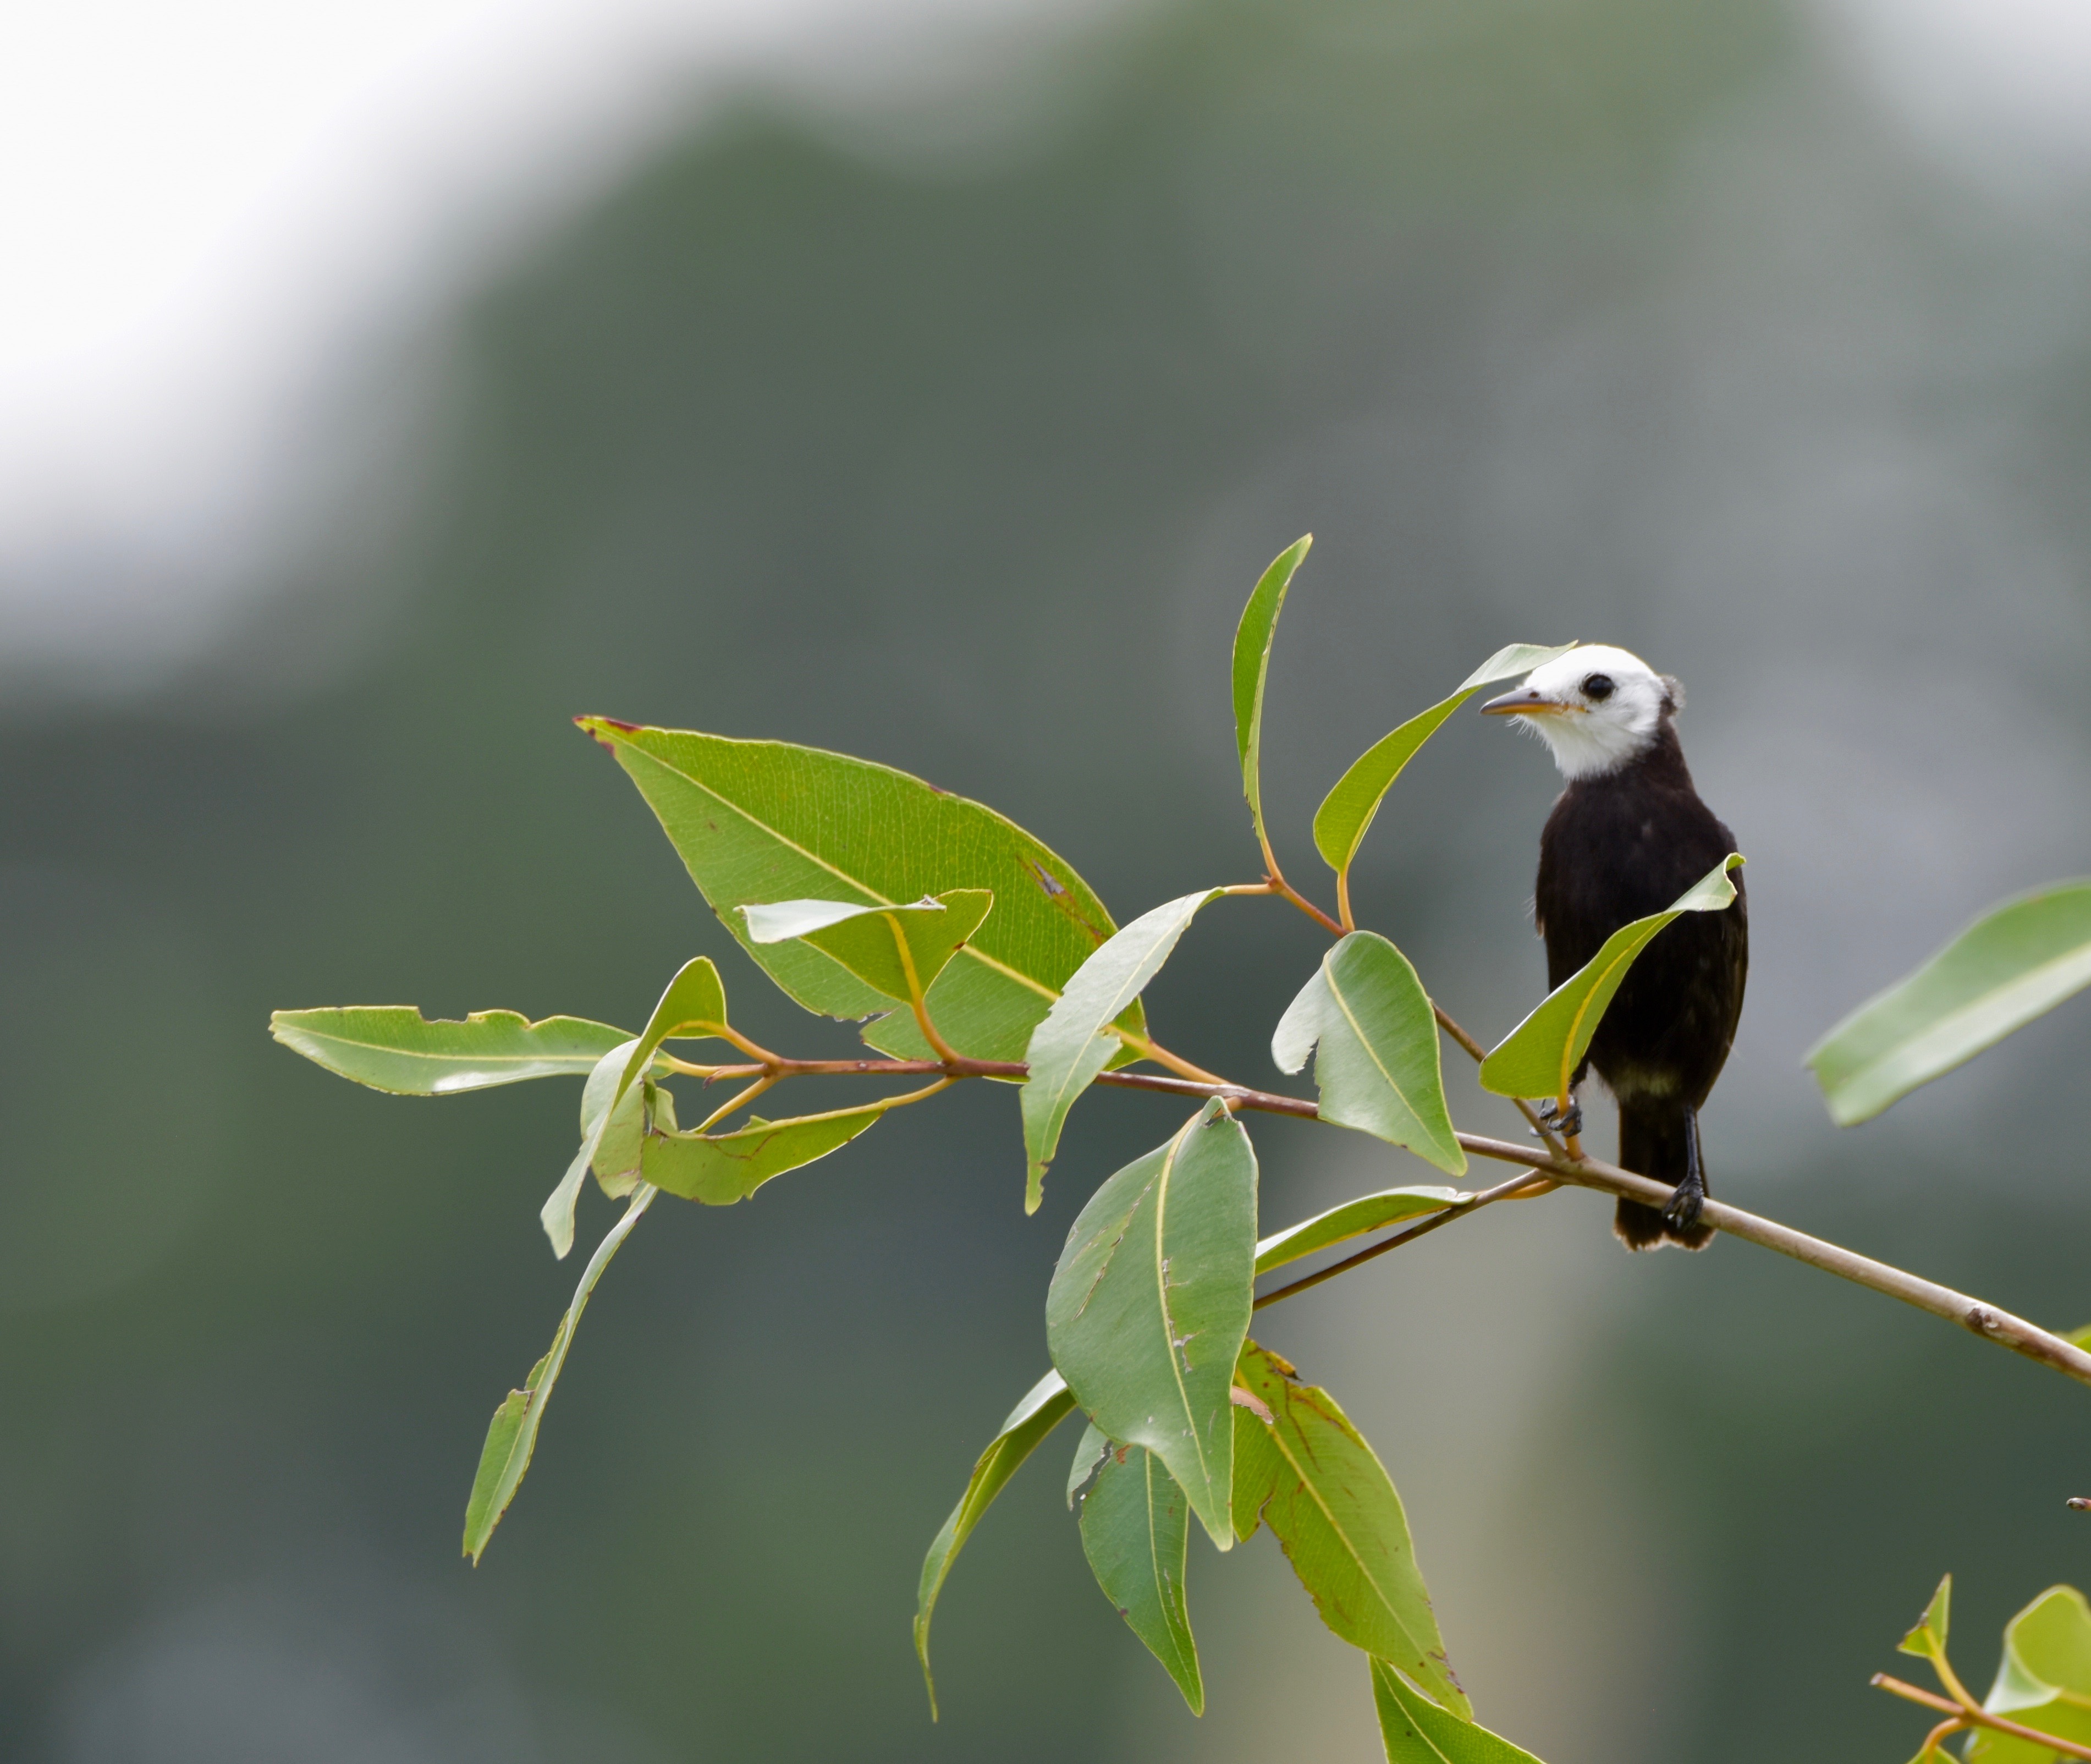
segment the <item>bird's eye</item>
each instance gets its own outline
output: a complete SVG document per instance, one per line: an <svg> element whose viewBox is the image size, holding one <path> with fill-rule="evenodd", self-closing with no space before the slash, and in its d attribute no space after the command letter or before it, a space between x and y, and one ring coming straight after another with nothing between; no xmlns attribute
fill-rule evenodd
<svg viewBox="0 0 2091 1764"><path fill-rule="evenodd" d="M1582 695L1593 701L1602 701L1610 697L1615 688L1614 681L1609 675L1601 673L1594 673L1584 678L1581 684Z"/></svg>

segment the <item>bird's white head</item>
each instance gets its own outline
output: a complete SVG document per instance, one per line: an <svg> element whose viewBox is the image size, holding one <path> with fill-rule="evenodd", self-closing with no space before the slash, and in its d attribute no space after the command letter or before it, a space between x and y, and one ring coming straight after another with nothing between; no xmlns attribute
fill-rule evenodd
<svg viewBox="0 0 2091 1764"><path fill-rule="evenodd" d="M1683 692L1675 678L1658 675L1629 652L1608 645L1580 645L1531 672L1520 688L1490 701L1481 707L1485 714L1511 716L1520 726L1544 739L1564 778L1571 780L1604 774L1624 766L1654 744L1663 718L1682 707Z"/></svg>

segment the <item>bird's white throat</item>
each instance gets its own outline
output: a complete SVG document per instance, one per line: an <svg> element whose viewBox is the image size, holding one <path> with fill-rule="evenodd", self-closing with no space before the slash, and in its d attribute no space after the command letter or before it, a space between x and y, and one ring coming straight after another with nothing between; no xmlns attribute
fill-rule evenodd
<svg viewBox="0 0 2091 1764"><path fill-rule="evenodd" d="M1664 712L1678 709L1680 695L1675 681L1656 673L1632 653L1609 645L1583 645L1536 670L1527 679L1524 688L1547 707L1513 719L1546 743L1563 778L1571 781L1606 774L1626 765L1654 745Z"/></svg>

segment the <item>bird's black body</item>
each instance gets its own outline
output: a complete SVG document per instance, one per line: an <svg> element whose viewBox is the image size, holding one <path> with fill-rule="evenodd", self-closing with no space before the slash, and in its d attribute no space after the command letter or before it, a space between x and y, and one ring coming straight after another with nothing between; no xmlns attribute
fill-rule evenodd
<svg viewBox="0 0 2091 1764"><path fill-rule="evenodd" d="M1619 1160L1623 1167L1676 1188L1676 1199L1664 1211L1622 1199L1615 1219L1619 1236L1634 1249L1671 1241L1699 1249L1712 1234L1697 1216L1705 1190L1697 1116L1727 1059L1740 1013L1748 964L1747 912L1740 873L1734 873L1737 899L1721 912L1684 913L1654 938L1634 963L1596 1031L1584 1064L1601 1075L1619 1105ZM1735 848L1731 832L1697 796L1666 705L1650 744L1616 769L1569 782L1542 830L1534 904L1548 955L1549 987L1558 986L1590 960L1612 933L1632 921L1665 909Z"/></svg>

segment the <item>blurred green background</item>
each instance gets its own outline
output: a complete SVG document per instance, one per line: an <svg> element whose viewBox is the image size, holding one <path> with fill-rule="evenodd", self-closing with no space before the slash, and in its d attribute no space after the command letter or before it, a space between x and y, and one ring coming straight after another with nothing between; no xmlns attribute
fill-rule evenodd
<svg viewBox="0 0 2091 1764"><path fill-rule="evenodd" d="M1101 1093L1076 1114L1039 1217L1026 1221L1014 1095L970 1086L729 1211L657 1207L597 1293L523 1493L481 1569L457 1559L463 1499L489 1412L543 1350L571 1287L535 1217L572 1149L576 1085L411 1102L353 1089L268 1042L270 1007L381 1001L640 1021L678 964L709 951L752 1033L808 1052L850 1043L774 994L708 914L635 791L567 719L580 711L846 749L994 804L1065 854L1119 916L1255 868L1232 752L1224 663L1240 602L1271 554L1313 530L1272 664L1265 787L1281 850L1307 883L1312 807L1348 759L1507 640L1619 642L1684 679L1696 772L1748 852L1757 963L1740 1045L1705 1128L1715 1192L2067 1328L2091 1318L2082 1128L2085 1000L1863 1130L1834 1132L1798 1065L1813 1037L2003 892L2090 867L2091 201L2069 167L1958 155L1869 87L1856 15L1751 0L1207 1L1102 16L903 101L830 103L749 86L498 267L426 333L371 346L339 401L366 464L308 509L239 627L172 679L97 697L17 670L5 701L0 1036L0 1757L66 1763L1376 1758L1362 1663L1321 1632L1268 1539L1190 1569L1210 1712L1196 1722L1091 1584L1059 1489L1071 1431L1014 1483L956 1568L938 1615L942 1723L929 1725L908 1633L920 1556L1002 1413L1044 1369L1044 1285L1069 1221L1101 1177L1174 1128L1174 1104ZM1483 1719L1555 1764L1903 1757L1917 1719L1865 1684L1947 1568L1963 1674L1985 1684L2001 1620L2047 1584L2091 1574L2091 1412L2083 1391L1920 1316L1740 1244L1630 1261L1596 1199L1573 1194L1503 1211L1272 1313L1261 1335L1344 1400L1401 1486L1455 1660ZM1360 866L1358 903L1477 1034L1499 1037L1542 985L1527 898L1553 774L1541 751L1468 714L1403 779ZM1268 1082L1267 1035L1320 947L1297 915L1245 901L1205 915L1149 997L1158 1033L1201 1063ZM1259 1121L1265 1227L1425 1167L1368 1140ZM1463 1125L1511 1121L1448 1066Z"/></svg>

